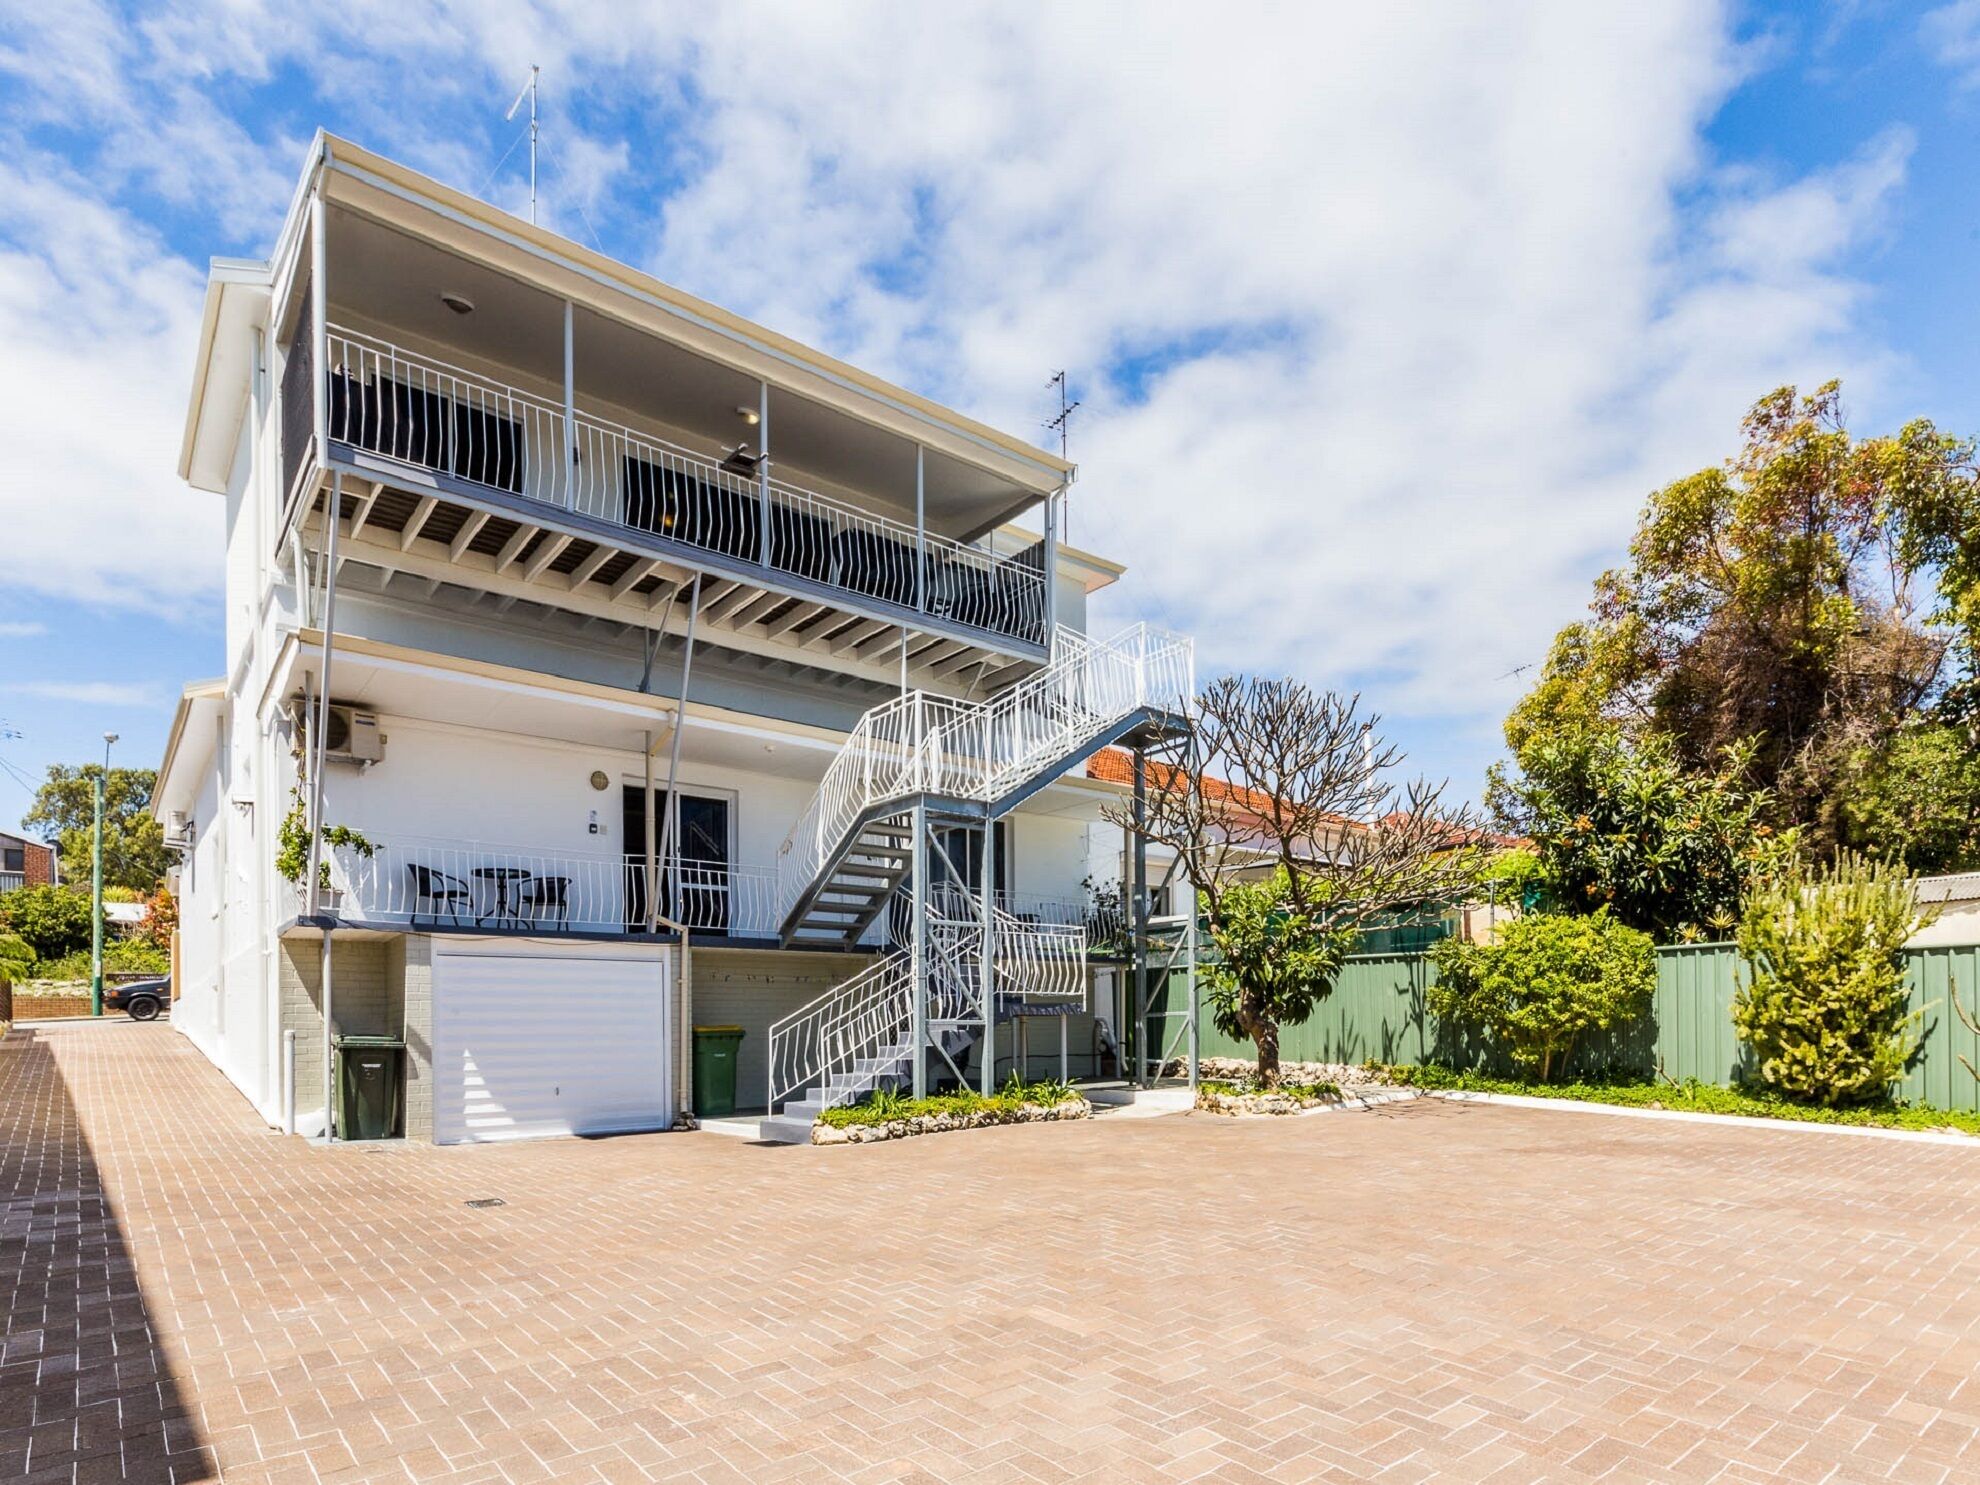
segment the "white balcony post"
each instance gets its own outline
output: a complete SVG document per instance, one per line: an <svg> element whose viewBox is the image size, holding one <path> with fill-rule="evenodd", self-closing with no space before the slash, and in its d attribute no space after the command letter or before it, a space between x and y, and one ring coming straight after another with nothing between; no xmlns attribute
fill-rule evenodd
<svg viewBox="0 0 1980 1485"><path fill-rule="evenodd" d="M312 395L314 407L313 426L316 443L316 458L326 462L329 425L328 395L327 266L327 241L326 210L319 176L311 217L311 252L310 299L312 351Z"/></svg>
<svg viewBox="0 0 1980 1485"><path fill-rule="evenodd" d="M567 298L563 305L563 417L562 458L563 468L560 486L566 508L575 508L578 447L574 407L574 305Z"/></svg>
<svg viewBox="0 0 1980 1485"><path fill-rule="evenodd" d="M927 586L927 553L925 511L925 448L917 443L915 473L916 551L916 609L925 613L928 607Z"/></svg>
<svg viewBox="0 0 1980 1485"><path fill-rule="evenodd" d="M654 814L654 762L655 744L652 729L643 732L644 746L643 856L643 916L647 933L655 931L657 882L656 859L656 826Z"/></svg>
<svg viewBox="0 0 1980 1485"><path fill-rule="evenodd" d="M771 566L773 553L772 530L772 510L770 484L770 410L769 387L767 381L759 381L759 435L758 440L759 462L759 495L761 530L760 536L762 565Z"/></svg>
<svg viewBox="0 0 1980 1485"><path fill-rule="evenodd" d="M1055 642L1057 603L1056 591L1058 546L1057 519L1057 501L1066 488L1062 485L1059 491L1046 499L1042 556L1044 641L1049 654Z"/></svg>

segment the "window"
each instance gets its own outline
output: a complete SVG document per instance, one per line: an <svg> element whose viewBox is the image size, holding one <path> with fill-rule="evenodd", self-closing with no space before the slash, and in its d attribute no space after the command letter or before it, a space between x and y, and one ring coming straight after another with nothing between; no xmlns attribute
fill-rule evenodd
<svg viewBox="0 0 1980 1485"><path fill-rule="evenodd" d="M0 869L9 872L25 872L25 847L7 847L0 851Z"/></svg>

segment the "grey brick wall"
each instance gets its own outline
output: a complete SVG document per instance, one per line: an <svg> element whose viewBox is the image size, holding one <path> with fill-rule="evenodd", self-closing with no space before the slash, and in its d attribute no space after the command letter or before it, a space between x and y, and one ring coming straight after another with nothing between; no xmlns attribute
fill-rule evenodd
<svg viewBox="0 0 1980 1485"><path fill-rule="evenodd" d="M394 972L394 956L404 954L401 938L371 940L336 939L333 944L332 972L335 1030L342 1034L397 1035L400 1029L401 975ZM313 935L282 939L278 960L280 979L279 1013L281 1030L297 1033L296 1104L299 1116L322 1110L323 1101L320 937Z"/></svg>
<svg viewBox="0 0 1980 1485"><path fill-rule="evenodd" d="M769 1026L872 964L874 956L696 948L692 952L692 1022L703 1025L741 1025L746 1033L738 1054L738 1108L761 1108L765 1099Z"/></svg>
<svg viewBox="0 0 1980 1485"><path fill-rule="evenodd" d="M433 1133L433 1091L432 936L414 933L395 940L398 977L401 988L404 1034L406 1042L405 1133L408 1139L431 1140Z"/></svg>

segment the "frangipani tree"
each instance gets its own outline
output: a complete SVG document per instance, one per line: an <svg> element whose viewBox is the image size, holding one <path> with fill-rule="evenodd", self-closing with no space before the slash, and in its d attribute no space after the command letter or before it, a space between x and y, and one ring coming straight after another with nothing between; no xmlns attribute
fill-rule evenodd
<svg viewBox="0 0 1980 1485"><path fill-rule="evenodd" d="M1175 853L1194 888L1220 961L1207 976L1212 1008L1220 1030L1255 1044L1260 1084L1275 1085L1279 1077L1281 1027L1302 1023L1330 992L1342 962L1363 930L1395 915L1462 899L1476 885L1490 848L1470 807L1446 808L1441 784L1389 784L1404 755L1377 734L1379 717L1360 715L1358 697L1314 690L1298 682L1233 676L1214 681L1194 702L1186 764L1152 766L1144 818L1124 806L1108 810L1112 821Z"/></svg>

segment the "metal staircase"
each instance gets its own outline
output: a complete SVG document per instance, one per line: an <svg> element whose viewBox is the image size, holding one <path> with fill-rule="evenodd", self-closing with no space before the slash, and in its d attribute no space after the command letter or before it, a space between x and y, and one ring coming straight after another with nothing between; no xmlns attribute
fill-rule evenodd
<svg viewBox="0 0 1980 1485"><path fill-rule="evenodd" d="M853 1102L877 1089L909 1086L913 1076L915 978L911 953L897 947L878 963L771 1026L767 1117L759 1125L760 1137L777 1142L803 1142L821 1111ZM948 888L934 893L928 917L927 996L923 1006L930 1045L962 1082L964 1065L986 1028L1024 1015L1061 1014L1085 1005L1086 929L1031 923L994 908L991 927L993 1008L987 1021L982 1006L983 925L966 896Z"/></svg>
<svg viewBox="0 0 1980 1485"><path fill-rule="evenodd" d="M1102 643L1063 628L1056 636L1050 665L982 703L912 692L865 714L834 761L779 854L783 942L850 948L892 903L907 909L892 924L890 956L772 1026L765 1138L804 1139L816 1114L882 1088L914 1084L929 1051L947 1063L959 1082L971 1046L997 1024L1019 1015L1060 1014L1085 1003L1086 929L1029 922L996 908L951 883L921 894L912 879L931 822L982 828L1111 742L1173 734L1193 692L1193 652L1189 641L1141 625Z"/></svg>
<svg viewBox="0 0 1980 1485"><path fill-rule="evenodd" d="M1140 624L1103 643L1062 627L1056 634L1050 664L982 703L914 692L872 709L861 718L781 849L778 867L783 943L853 944L901 881L910 864L913 828L903 818L914 803L965 821L996 819L1101 748L1144 728L1172 726L1193 693L1193 648L1189 641Z"/></svg>

